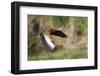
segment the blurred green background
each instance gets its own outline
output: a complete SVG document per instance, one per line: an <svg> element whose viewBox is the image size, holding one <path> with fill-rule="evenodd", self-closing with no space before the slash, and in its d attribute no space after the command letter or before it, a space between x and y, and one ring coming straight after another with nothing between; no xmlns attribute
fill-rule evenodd
<svg viewBox="0 0 100 76"><path fill-rule="evenodd" d="M88 17L84 17L70 16L51 16L35 15L29 15L27 16L28 22L28 59L29 61L34 60L44 60L61 59L74 59L87 58L88 56L88 49L87 51L88 40L87 35L88 37ZM47 50L44 46L41 40L38 36L38 34L42 32L44 30L49 28L53 28L58 29L58 28L63 29L63 31L69 36L66 38L64 38L52 36L54 41L58 44L63 46L63 48L59 48L56 52L53 52L53 53Z"/></svg>

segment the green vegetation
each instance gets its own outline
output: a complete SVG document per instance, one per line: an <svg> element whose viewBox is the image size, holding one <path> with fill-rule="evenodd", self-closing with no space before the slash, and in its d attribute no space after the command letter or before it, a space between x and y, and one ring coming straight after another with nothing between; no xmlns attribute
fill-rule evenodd
<svg viewBox="0 0 100 76"><path fill-rule="evenodd" d="M34 15L28 15L28 60L43 60L60 59L72 59L87 58L88 56L87 52L88 52L87 48L89 47L87 47L88 37L87 39L88 35L88 17L84 17L70 16L50 16ZM55 52L51 52L45 48L41 40L38 36L40 33L46 29L50 29L48 28L62 29L63 29L63 30L68 36L68 37L64 39L64 38L55 37L55 36L52 37L55 42L56 43L60 45L63 45L64 48L60 48Z"/></svg>
<svg viewBox="0 0 100 76"><path fill-rule="evenodd" d="M61 49L63 50L59 50L53 53L51 52L43 52L39 55L33 56L35 55L30 55L28 58L28 60L47 60L60 59L82 59L87 58L87 51L86 50L88 49L80 49L82 50L78 49Z"/></svg>

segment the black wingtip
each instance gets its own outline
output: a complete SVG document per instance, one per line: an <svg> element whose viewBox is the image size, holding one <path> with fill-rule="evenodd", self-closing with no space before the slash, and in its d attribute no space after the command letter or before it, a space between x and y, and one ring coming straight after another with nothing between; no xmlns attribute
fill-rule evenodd
<svg viewBox="0 0 100 76"><path fill-rule="evenodd" d="M67 38L69 36L67 35L61 31L59 30L53 32L50 34L58 36L65 38Z"/></svg>

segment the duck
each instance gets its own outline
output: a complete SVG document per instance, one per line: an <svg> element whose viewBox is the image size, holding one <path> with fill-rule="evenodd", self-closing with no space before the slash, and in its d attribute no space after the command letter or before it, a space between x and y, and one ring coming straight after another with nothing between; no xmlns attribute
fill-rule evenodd
<svg viewBox="0 0 100 76"><path fill-rule="evenodd" d="M69 36L64 32L64 28L63 27L59 28L50 27L52 28L49 27L49 28L46 26L44 26L39 23L34 23L33 30L32 28L34 35L35 35L39 38L40 38L41 41L43 45L47 50L51 51L55 51L58 47L52 37L52 35L57 36L64 38L67 38ZM38 22L39 22L39 21L38 20Z"/></svg>

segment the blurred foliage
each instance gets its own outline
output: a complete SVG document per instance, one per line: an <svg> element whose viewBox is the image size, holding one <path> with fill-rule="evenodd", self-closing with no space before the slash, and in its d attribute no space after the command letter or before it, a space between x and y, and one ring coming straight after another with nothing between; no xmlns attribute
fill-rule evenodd
<svg viewBox="0 0 100 76"><path fill-rule="evenodd" d="M80 49L82 50L78 49L63 49L59 50L53 53L49 52L43 52L39 55L34 56L30 55L29 54L28 60L32 61L33 60L47 60L60 59L83 59L87 58L87 51L86 50L88 49Z"/></svg>
<svg viewBox="0 0 100 76"><path fill-rule="evenodd" d="M75 17L75 19L74 23L76 27L76 30L77 34L82 35L80 36L84 35L88 34L85 32L87 32L87 28L88 22L86 21L88 21L87 17Z"/></svg>
<svg viewBox="0 0 100 76"><path fill-rule="evenodd" d="M70 16L50 16L34 15L28 15L28 60L38 60L45 59L43 60L50 59L66 59L71 58L69 59L74 58L87 58L87 42L88 26L88 17L84 17ZM56 53L51 53L47 50L45 48L41 40L38 36L39 33L46 29L48 29L49 28L54 28L58 29L59 28L63 28L64 32L68 34L68 38L66 39L58 38L54 38L58 45L59 44L64 45L65 49L64 50L60 49L61 51L58 50ZM85 51L84 49L78 50L81 48L85 48ZM75 47L78 49L73 49Z"/></svg>

